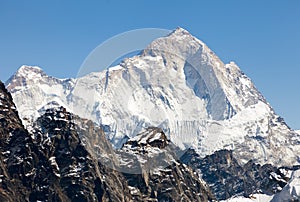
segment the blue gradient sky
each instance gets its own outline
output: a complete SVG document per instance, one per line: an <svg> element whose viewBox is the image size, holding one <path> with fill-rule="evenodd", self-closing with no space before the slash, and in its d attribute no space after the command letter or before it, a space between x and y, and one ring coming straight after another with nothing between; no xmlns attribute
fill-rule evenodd
<svg viewBox="0 0 300 202"><path fill-rule="evenodd" d="M300 57L300 1L294 0L279 1L244 0L174 1L153 0L149 1L134 0L126 1L107 0L97 1L59 1L55 0L49 1L13 1L0 0L0 79L5 82L22 64L37 65L43 68L46 73L58 77L75 77L83 61L94 48L107 39L115 35L129 30L143 28L157 28L172 29L181 26L203 41L225 62L234 60L253 81L274 108L277 113L281 115L292 128L300 128L299 116L300 112L300 73L299 61Z"/></svg>

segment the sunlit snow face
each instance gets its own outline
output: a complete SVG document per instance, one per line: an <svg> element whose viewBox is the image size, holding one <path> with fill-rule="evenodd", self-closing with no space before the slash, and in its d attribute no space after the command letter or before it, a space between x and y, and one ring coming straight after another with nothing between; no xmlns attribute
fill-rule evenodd
<svg viewBox="0 0 300 202"><path fill-rule="evenodd" d="M78 73L78 78L73 91L73 100L74 102L72 111L82 117L90 119L100 124L107 126L106 134L116 148L121 148L126 141L126 137L132 138L141 133L148 127L158 127L163 129L168 138L174 141L183 151L193 144L197 144L196 138L188 138L186 133L191 133L195 134L199 133L200 128L191 126L187 129L181 126L185 123L188 124L194 123L199 117L204 119L208 117L205 108L206 102L198 98L194 99L192 95L193 93L186 85L184 65L186 65L189 54L193 53L199 49L198 45L195 41L195 48L188 50L174 49L169 49L169 43L161 47L160 44L150 43L159 37L173 34L170 30L156 29L142 29L128 32L118 35L108 40L100 45L87 57ZM157 159L152 164L158 167L166 167L166 159L161 159L161 164L157 163ZM183 40L187 31L180 29L174 32L184 32L182 36L177 36L176 40ZM124 58L132 53L139 53L139 55L131 58ZM143 163L151 166L151 158L145 156L148 162ZM131 169L123 167L124 172L130 172ZM110 68L111 64L116 64L116 60L121 63ZM157 149L148 150L155 155ZM189 63L189 69L194 67ZM194 115L198 110L197 117ZM122 62L120 58L124 59Z"/></svg>

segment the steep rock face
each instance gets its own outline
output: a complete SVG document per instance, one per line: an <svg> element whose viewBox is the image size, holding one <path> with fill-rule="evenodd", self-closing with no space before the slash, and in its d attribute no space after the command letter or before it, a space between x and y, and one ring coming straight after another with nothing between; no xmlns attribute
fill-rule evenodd
<svg viewBox="0 0 300 202"><path fill-rule="evenodd" d="M144 132L129 140L117 153L120 159L122 159L122 170L125 171L124 175L128 181L129 186L134 200L149 201L211 201L215 199L205 182L189 167L181 163L178 159L179 149L169 141L161 129L153 127L151 127ZM136 172L131 172L135 169ZM131 170L125 170L129 168Z"/></svg>
<svg viewBox="0 0 300 202"><path fill-rule="evenodd" d="M152 42L140 55L126 59L119 65L102 72L94 72L75 80L69 79L62 80L49 77L36 67L23 66L7 83L7 87L12 94L19 110L24 124L28 126L40 116L39 109L54 102L81 117L89 119L104 126L109 139L115 148L120 148L127 140L142 132L145 127L154 126L162 128L168 138L180 148L192 148L203 157L221 149L233 150L233 154L240 163L245 163L252 159L256 162L262 164L268 163L282 165L293 165L297 163L300 150L299 141L300 135L289 128L283 120L273 110L251 81L239 68L234 62L225 64L202 42L182 28L178 28L166 37L162 37Z"/></svg>
<svg viewBox="0 0 300 202"><path fill-rule="evenodd" d="M160 38L151 43L143 52L143 56L161 57L163 60L165 68L173 69L179 72L183 73L187 85L193 90L195 95L206 102L205 107L210 117L214 120L221 120L229 118L233 115L234 112L232 107L226 96L225 92L213 69L218 68L214 63L213 57L217 58L208 48L204 43L194 37L188 32L182 28L178 28L168 35L170 36Z"/></svg>
<svg viewBox="0 0 300 202"><path fill-rule="evenodd" d="M0 81L0 121L1 125L0 130L1 140L1 144L0 151L1 149L0 158L1 165L0 168L0 174L1 178L0 182L1 184L1 188L0 197L1 201L12 201L15 199L20 201L20 198L22 198L21 191L24 190L24 195L26 195L25 188L20 180L13 182L11 180L12 177L8 166L5 165L8 160L13 161L13 157L10 153L9 145L11 141L11 136L16 135L24 135L25 131L22 129L22 125L20 119L18 118L16 110L14 104L12 103L12 99L10 95L5 88L3 83Z"/></svg>
<svg viewBox="0 0 300 202"><path fill-rule="evenodd" d="M0 83L0 92L1 100L0 105L1 125L0 132L1 136L0 173L1 178L0 183L1 188L0 193L1 201L130 201L130 193L124 177L118 172L106 167L98 162L85 148L80 139L76 130L76 126L72 121L72 115L66 112L64 108L48 110L45 114L36 121L33 131L34 133L30 134L24 129L10 95L7 91L2 83ZM91 126L88 130L92 130Z"/></svg>
<svg viewBox="0 0 300 202"><path fill-rule="evenodd" d="M143 133L128 141L123 148L115 153L110 144L106 139L103 131L95 126L91 121L85 120L66 112L63 107L58 110L48 109L42 117L38 118L35 127L36 140L39 145L43 145L45 155L51 162L63 193L72 201L77 200L91 201L95 200L124 201L177 201L183 198L186 201L205 201L214 199L214 196L210 193L209 188L192 169L181 163L175 160L175 146L168 148L169 141L161 129L155 128L150 128ZM137 167L140 169L134 171Z"/></svg>
<svg viewBox="0 0 300 202"><path fill-rule="evenodd" d="M66 109L61 107L57 109L48 109L43 116L37 119L35 126L36 141L39 146L40 144L42 150L51 163L52 167L54 168L58 186L61 188L61 192L65 194L67 199L71 201L130 201L130 194L124 177L116 171L100 163L94 155L93 151L89 151L79 136L82 136L83 139L91 135L89 132L96 128L88 121L83 120L67 112ZM80 123L87 126L85 130L75 123ZM100 137L104 135L103 132L94 135ZM109 144L105 138L101 139L105 142L101 144ZM96 132L102 132L99 128ZM93 140L89 140L89 145Z"/></svg>
<svg viewBox="0 0 300 202"><path fill-rule="evenodd" d="M33 195L40 195L50 198L49 193L52 191L51 188L46 190L43 187L53 180L54 176L47 160L42 154L33 142L30 135L24 128L20 120L11 96L7 91L2 83L0 83L0 120L1 124L0 131L1 137L0 142L1 146L0 148L1 152L0 156L1 162L1 178L0 182L1 186L1 201L27 201L32 200ZM54 201L60 199L59 195L52 195L51 197Z"/></svg>
<svg viewBox="0 0 300 202"><path fill-rule="evenodd" d="M183 162L195 169L198 170L201 176L207 183L218 200L224 200L233 196L242 195L246 197L249 197L254 194L261 193L269 195L273 195L280 192L285 185L287 184L291 177L292 172L299 169L299 166L289 167L275 167L269 164L261 165L250 161L243 165L239 165L238 161L233 156L232 151L224 150L218 151L211 155L202 158L193 150L188 150L181 158L182 162Z"/></svg>

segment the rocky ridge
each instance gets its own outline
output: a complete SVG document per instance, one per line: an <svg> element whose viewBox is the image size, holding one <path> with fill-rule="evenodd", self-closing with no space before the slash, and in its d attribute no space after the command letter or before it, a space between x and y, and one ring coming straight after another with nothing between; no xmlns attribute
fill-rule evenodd
<svg viewBox="0 0 300 202"><path fill-rule="evenodd" d="M176 201L183 197L185 201L206 201L214 198L205 184L188 166L175 162L167 168L162 167L159 174L150 174L142 167L141 173L131 174L120 172L118 162L121 153L126 154L125 150L121 150L116 154L107 140L102 129L94 125L92 121L84 119L70 113L64 107L45 109L44 114L37 119L33 125L30 133L23 127L11 97L1 82L0 85L1 104L0 108L1 118L1 140L0 195L1 201L146 201ZM152 147L161 147L169 142L162 132L160 137L154 141ZM108 160L116 157L116 162ZM107 166L107 162L112 163Z"/></svg>

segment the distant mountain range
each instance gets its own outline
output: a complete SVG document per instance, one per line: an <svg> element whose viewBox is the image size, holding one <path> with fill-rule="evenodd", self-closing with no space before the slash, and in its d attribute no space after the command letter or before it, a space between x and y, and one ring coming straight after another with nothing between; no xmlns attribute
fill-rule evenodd
<svg viewBox="0 0 300 202"><path fill-rule="evenodd" d="M3 201L82 201L201 201L224 200L234 197L244 201L254 197L267 201L297 200L300 193L299 178L300 134L289 127L276 113L250 80L233 61L226 65L201 41L182 28L178 28L167 36L156 39L144 49L141 54L125 60L118 65L101 72L94 72L76 79L59 79L46 75L39 67L23 66L6 82L5 87L1 83L0 121L2 126L0 130L1 136L0 196Z"/></svg>

